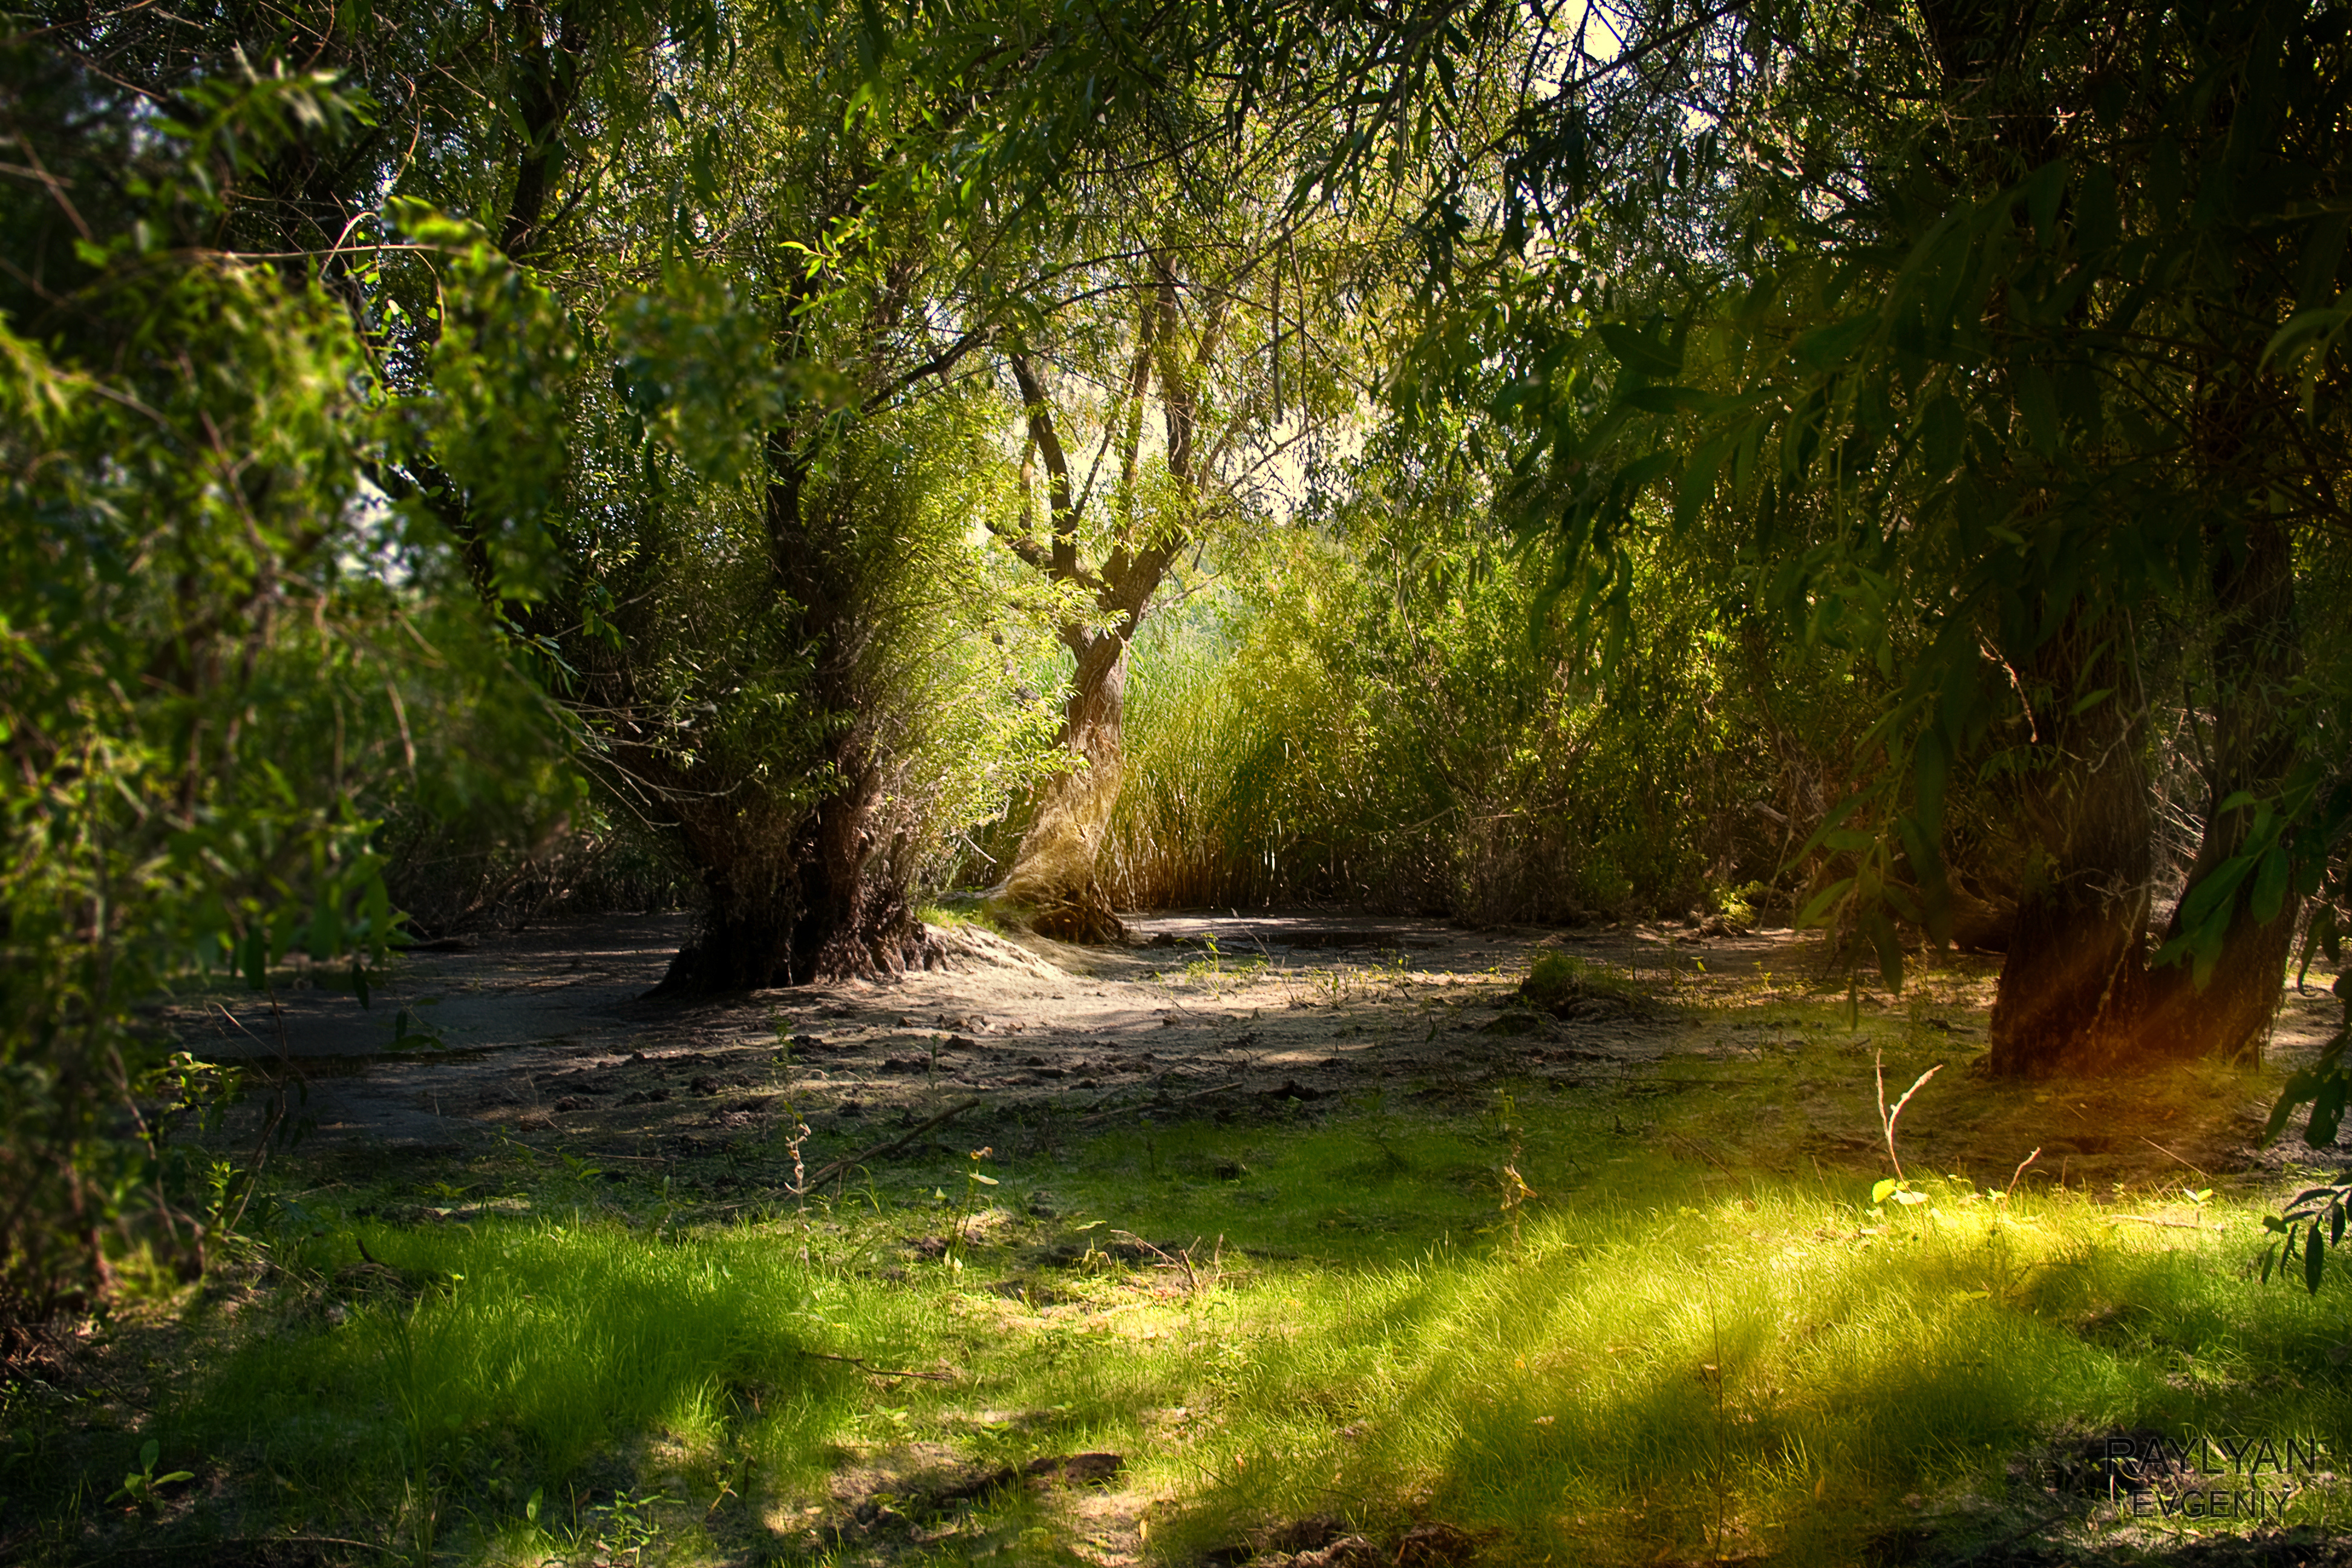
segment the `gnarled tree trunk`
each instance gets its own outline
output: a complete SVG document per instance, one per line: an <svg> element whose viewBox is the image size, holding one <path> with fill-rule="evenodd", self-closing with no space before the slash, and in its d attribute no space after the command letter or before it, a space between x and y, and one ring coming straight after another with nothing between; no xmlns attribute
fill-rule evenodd
<svg viewBox="0 0 2352 1568"><path fill-rule="evenodd" d="M1987 1071L2004 1076L2036 1076L2106 1060L2128 1047L2144 968L2150 876L2150 817L2138 707L2129 700L2128 661L2107 627L2089 627L2072 618L2035 656L2030 716L2036 728L2031 772L2021 780L2021 816L2027 858L1991 1016ZM2077 712L2083 696L2105 689L2110 694Z"/></svg>
<svg viewBox="0 0 2352 1568"><path fill-rule="evenodd" d="M2214 646L2215 708L2204 836L2165 935L2168 942L2181 934L2181 915L2191 893L2244 847L2256 814L2251 807L2221 808L2239 791L2262 798L2284 783L2295 760L2296 736L2285 703L2287 684L2299 670L2292 548L2284 531L2267 517L2248 523L2242 542L2214 540L2213 588L2222 618ZM2247 876L2231 897L2228 926L2221 952L2201 989L2188 962L2152 971L2141 1037L2146 1050L2166 1056L2258 1054L2277 1009L2297 915L2296 900L2287 897L2270 921L2258 920L2252 907L2256 879Z"/></svg>
<svg viewBox="0 0 2352 1568"><path fill-rule="evenodd" d="M890 975L936 964L941 954L913 915L898 825L887 809L887 763L871 724L861 656L875 635L870 592L858 566L857 519L804 507L811 452L794 449L781 430L769 438L770 478L763 508L771 580L782 621L782 646L815 650L807 696L838 727L807 776L821 787L813 800L755 777L688 780L665 758L646 757L635 765L639 778L653 778L708 895L700 927L657 988L659 994L706 994Z"/></svg>
<svg viewBox="0 0 2352 1568"><path fill-rule="evenodd" d="M878 772L869 769L811 809L786 812L761 796L741 804L716 803L680 813L680 830L692 861L700 870L708 901L696 936L675 958L656 994L716 994L849 978L877 978L937 965L941 954L914 915L883 837Z"/></svg>

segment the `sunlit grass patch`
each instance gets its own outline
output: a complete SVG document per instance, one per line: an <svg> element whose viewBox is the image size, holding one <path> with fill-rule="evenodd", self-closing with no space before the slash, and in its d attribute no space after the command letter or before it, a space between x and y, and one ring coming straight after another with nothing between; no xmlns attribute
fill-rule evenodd
<svg viewBox="0 0 2352 1568"><path fill-rule="evenodd" d="M2199 1182L2155 1152L2122 1178L2058 1191L2006 1143L2042 1126L2132 1140L2124 1089L2065 1081L2000 1095L1964 1076L1963 1040L1896 1014L1852 1028L1821 1007L1775 1002L1693 1033L1647 1066L1570 1060L1564 1077L1494 1079L1484 1106L1440 1071L1408 1071L1349 1098L1225 1123L1130 1121L1086 1136L1050 1123L998 1137L998 1189L960 1201L970 1152L946 1146L892 1163L839 1201L701 1209L669 1188L543 1159L405 1177L488 1194L452 1219L398 1226L360 1212L426 1213L378 1190L350 1210L286 1205L267 1287L188 1319L198 1370L137 1430L93 1439L104 1493L148 1436L212 1498L184 1526L236 1535L291 1531L381 1542L413 1562L803 1562L884 1551L900 1563L1189 1560L1272 1524L1328 1513L1386 1543L1422 1517L1471 1530L1495 1563L1609 1562L1763 1553L1783 1563L1855 1562L1895 1530L1952 1545L2018 1530L2097 1544L2152 1526L2110 1519L2060 1461L2096 1433L2156 1430L2352 1441L2352 1331L2337 1299L2250 1279L2265 1191ZM926 1510L924 1467L984 1471L1091 1449L1125 1456L1116 1490L1080 1497L1007 1486ZM1898 1130L1909 1187L1882 1194L1872 1071L1879 1055L1897 1089L1937 1059L1953 1064L1914 1100ZM2153 1108L2249 1093L2252 1077L2204 1068L2137 1091ZM2334 1494L2314 1487L2287 1517L2326 1520Z"/></svg>
<svg viewBox="0 0 2352 1568"><path fill-rule="evenodd" d="M2352 1435L2346 1377L2314 1358L2327 1338L2306 1300L2242 1279L2256 1227L2241 1215L2214 1233L2130 1226L2080 1197L2025 1203L2021 1213L1947 1183L1927 1203L1896 1217L1777 1184L1701 1207L1567 1209L1528 1225L1521 1247L1262 1287L1238 1313L1252 1350L1236 1373L1225 1423L1196 1462L1211 1477L1193 1504L1202 1539L1244 1519L1334 1510L1374 1526L1422 1510L1506 1538L1509 1561L1645 1560L1664 1552L1768 1551L1780 1562L1851 1562L1871 1532L1902 1518L1941 1518L1949 1529L2017 1503L2009 1474L2063 1434L2121 1429L2293 1433L2336 1447ZM2314 1494L2287 1517L2325 1518L2335 1501Z"/></svg>

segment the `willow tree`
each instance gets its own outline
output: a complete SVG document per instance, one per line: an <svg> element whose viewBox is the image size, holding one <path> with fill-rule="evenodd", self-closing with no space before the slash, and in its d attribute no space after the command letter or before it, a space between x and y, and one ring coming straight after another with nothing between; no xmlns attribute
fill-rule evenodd
<svg viewBox="0 0 2352 1568"><path fill-rule="evenodd" d="M1029 590L967 557L961 543L975 519L1003 523L1013 486L990 490L979 391L999 347L1051 319L1066 258L1045 242L1055 200L1181 91L1145 81L1139 59L1187 58L1181 16L1146 34L1068 32L1045 14L1015 6L985 16L900 18L907 32L775 26L761 35L766 58L739 56L678 85L688 102L635 188L697 192L692 220L652 211L644 230L722 287L726 298L688 328L707 364L734 342L764 343L771 372L718 395L718 426L745 433L734 480L718 447L701 458L717 377L661 372L680 357L656 351L619 397L628 442L653 441L693 471L676 498L640 494L629 504L646 521L677 505L732 507L744 520L734 567L707 574L686 551L573 552L613 564L611 636L582 666L604 746L599 763L648 816L675 828L710 895L701 933L671 971L671 989L720 989L895 971L929 957L908 893L945 802L1022 784L1031 721L996 666L975 660L983 622L1020 621ZM707 622L712 581L735 584L734 633L669 636L646 619L666 605ZM1080 69L1096 79L1093 109L1080 113L1059 88ZM668 526L674 541L719 537L691 522ZM745 145L769 150L764 160L728 155Z"/></svg>
<svg viewBox="0 0 2352 1568"><path fill-rule="evenodd" d="M451 542L416 516L376 504L368 471L497 390L453 364L442 405L400 405L383 397L347 302L310 277L224 247L243 206L286 164L334 157L364 131L365 104L322 75L232 68L173 84L159 116L135 83L55 34L16 37L0 52L0 101L13 142L0 191L0 1357L16 1352L29 1321L105 1292L110 1258L133 1245L193 1269L243 1212L258 1173L248 1165L216 1185L214 1160L176 1145L173 1126L225 1086L222 1073L184 1056L152 1008L159 991L205 970L236 973L258 991L297 953L317 981L368 994L372 972L398 937L374 831L385 806L459 734L493 737L517 763L542 763L551 748L528 686L502 659L480 616L434 593L455 572ZM493 338L510 324L498 292L457 258L447 299ZM281 1091L264 1119L282 1128L289 1107ZM525 452L508 469L527 484L535 468Z"/></svg>
<svg viewBox="0 0 2352 1568"><path fill-rule="evenodd" d="M925 956L906 892L930 803L967 790L921 760L971 755L982 732L1013 780L1024 720L976 718L972 697L908 678L971 662L908 658L907 648L956 647L964 605L1003 602L1004 585L960 576L941 504L986 510L987 464L907 461L910 440L962 461L968 377L1036 289L1035 243L1059 181L1180 84L1199 47L1181 9L1143 28L1068 24L1056 9L1018 4L956 13L556 0L516 6L301 8L268 21L225 12L188 37L136 16L124 28L59 5L58 16L161 100L218 58L300 47L374 105L360 132L331 152L278 157L224 220L247 247L330 288L374 340L380 384L409 407L464 409L373 461L376 486L454 542L473 591L580 724L582 763L690 861L709 895L702 929L671 970L673 989L726 989L897 970ZM500 300L499 334L443 308L459 269Z"/></svg>
<svg viewBox="0 0 2352 1568"><path fill-rule="evenodd" d="M1507 142L1478 249L1451 277L1430 363L1461 365L1442 335L1471 310L1523 302L1498 414L1517 434L1517 495L1560 553L1562 589L1601 626L1622 600L1624 540L1634 529L1719 530L1727 587L1792 637L1839 643L1880 670L1890 698L1872 737L1886 762L1815 836L1849 868L1806 913L1861 927L1899 979L1902 917L1940 934L1948 918L1943 827L1955 781L1990 763L2013 783L2021 907L1994 1016L1991 1067L2010 1074L2258 1045L2275 1005L2298 896L2317 887L2335 828L2318 729L2336 694L2306 682L2293 598L2300 563L2338 545L2346 515L2336 476L2346 411L2331 357L2344 263L2346 26L2309 9L2252 0L2208 8L2047 6L2021 20L1968 5L1742 7L1736 16L1629 9L1604 50L1570 36ZM2209 626L2188 716L2205 740L2201 842L2160 931L2147 776L2158 626Z"/></svg>
<svg viewBox="0 0 2352 1568"><path fill-rule="evenodd" d="M1125 693L1134 638L1182 558L1215 534L1280 527L1322 472L1333 437L1362 414L1377 325L1366 313L1395 299L1402 226L1392 205L1300 206L1290 200L1320 144L1305 132L1322 102L1311 82L1290 97L1220 117L1215 101L1195 101L1130 144L1125 163L1083 186L1095 209L1058 251L1074 256L1032 300L1034 323L1005 337L1001 360L1016 405L1023 510L998 527L1005 549L1065 596L1056 635L1070 661L1054 776L1034 792L1021 842L993 894L1005 912L1048 934L1083 942L1117 940L1124 931L1097 878L1097 859L1123 785Z"/></svg>

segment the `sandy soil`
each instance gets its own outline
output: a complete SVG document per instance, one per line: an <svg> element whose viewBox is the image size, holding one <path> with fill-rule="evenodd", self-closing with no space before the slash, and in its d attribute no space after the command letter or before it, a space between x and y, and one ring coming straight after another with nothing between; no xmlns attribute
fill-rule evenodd
<svg viewBox="0 0 2352 1568"><path fill-rule="evenodd" d="M1880 1162L1874 1126L1853 1124L1850 1080L1867 1085L1875 1051L1906 1072L1933 1058L1961 1070L1980 1051L1996 959L1958 960L1890 996L1851 982L1815 934L1706 934L1688 927L1469 930L1436 921L1307 912L1189 911L1133 918L1136 946L1087 950L960 926L946 931L951 966L897 982L772 991L691 1005L644 1000L688 929L686 916L616 918L483 938L466 951L411 954L369 1010L331 990L187 1002L173 1020L199 1054L276 1060L305 1076L313 1141L461 1155L493 1141L562 1133L564 1146L610 1158L690 1154L809 1124L805 1173L951 1112L957 1141L990 1142L996 1129L1048 1118L1084 1131L1126 1119L1295 1113L1378 1086L1438 1104L1482 1093L1496 1079L1533 1079L1622 1094L1672 1064L1768 1094L1783 1135L1739 1154L1770 1170ZM2134 1179L2171 1168L2212 1175L2284 1167L2306 1151L2254 1148L2263 1093L2248 1079L2015 1087L1985 1085L1955 1069L1906 1117L1906 1145L1943 1168L2006 1169L2032 1147L2069 1184ZM1557 1019L1509 1009L1510 994L1536 957L1553 948L1612 964L1635 980L1649 999L1633 1005L1594 1000ZM2337 1008L2317 984L2284 1008L2273 1061L2307 1057L2334 1026ZM442 1045L390 1052L395 1019L404 1013ZM1665 1134L1712 1160L1707 1134Z"/></svg>

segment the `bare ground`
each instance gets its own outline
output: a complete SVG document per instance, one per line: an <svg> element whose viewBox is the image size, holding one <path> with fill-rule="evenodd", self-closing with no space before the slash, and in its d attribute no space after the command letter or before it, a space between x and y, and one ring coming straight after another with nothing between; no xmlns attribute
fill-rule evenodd
<svg viewBox="0 0 2352 1568"><path fill-rule="evenodd" d="M331 990L188 1000L173 1013L184 1039L197 1053L280 1062L304 1078L313 1144L462 1153L558 1134L573 1152L654 1161L812 1129L800 1152L805 1176L950 1112L955 1140L986 1143L1002 1124L1051 1122L1079 1132L1137 1118L1219 1118L1322 1110L1374 1089L1444 1106L1519 1079L1614 1096L1717 1087L1737 1123L1712 1130L1704 1110L1641 1123L1685 1156L1783 1173L1885 1166L1881 1129L1851 1098L1885 1056L1889 1101L1927 1064L1948 1068L1904 1115L1901 1151L1937 1169L1995 1177L2039 1148L2030 1178L2092 1187L2183 1173L2273 1179L2313 1154L2290 1141L2263 1152L2255 1140L2279 1067L2314 1053L2341 1014L2319 984L2286 995L2267 1074L2192 1064L2131 1079L1997 1086L1967 1070L1981 1051L1997 959L1955 959L1890 995L1833 960L1818 933L1704 934L1689 926L1469 930L1439 921L1317 913L1178 912L1132 918L1136 946L1090 949L949 927L950 967L898 981L762 992L693 1004L644 1001L688 928L686 916L629 917L560 925L409 956L367 1010ZM1517 1010L1512 994L1532 962L1550 949L1603 963L1636 983L1642 1001L1587 1000L1559 1018ZM438 1044L388 1050L403 1015Z"/></svg>

